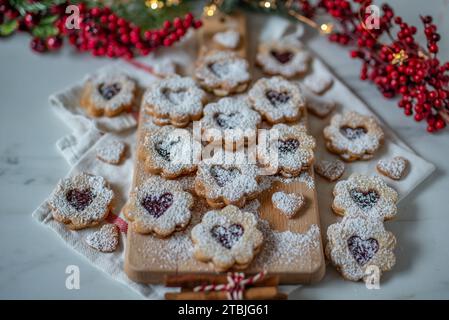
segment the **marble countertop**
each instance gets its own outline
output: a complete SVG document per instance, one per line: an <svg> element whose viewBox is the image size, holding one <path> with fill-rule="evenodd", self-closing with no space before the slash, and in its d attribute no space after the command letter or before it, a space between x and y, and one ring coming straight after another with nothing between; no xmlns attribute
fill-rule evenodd
<svg viewBox="0 0 449 320"><path fill-rule="evenodd" d="M0 40L0 203L0 298L113 299L134 299L140 297L130 289L114 281L71 250L51 232L32 219L31 213L50 193L59 179L67 173L69 166L57 152L54 144L57 139L70 131L51 111L47 99L50 94L75 82L89 72L111 62L104 59L95 59L87 55L80 55L67 48L57 54L35 55L28 48L28 36L18 35L11 38ZM449 130L431 136L426 133L424 124L417 124L405 117L393 101L386 101L371 84L360 81L358 77L360 64L350 59L346 50L330 44L323 38L313 37L307 42L326 62L336 75L358 94L402 139L418 153L435 164L437 171L399 204L399 217L388 224L388 229L396 235L398 241L396 266L382 278L380 290L367 290L363 284L344 281L332 267L328 267L326 275L322 281L316 284L300 287L290 295L290 299L380 299L449 298L449 238L446 233L449 227L449 211L446 198L449 187L448 173L449 169ZM397 0L391 1L404 18L417 25L418 13L432 13L443 32L449 30L449 22L441 13L449 7L447 0L430 0L433 6L425 5L419 0ZM65 271L68 265L77 265L80 270L80 290L68 290L65 285L67 275ZM443 58L449 61L449 38L447 33L442 42L441 49ZM255 17L250 23L263 23L263 17Z"/></svg>

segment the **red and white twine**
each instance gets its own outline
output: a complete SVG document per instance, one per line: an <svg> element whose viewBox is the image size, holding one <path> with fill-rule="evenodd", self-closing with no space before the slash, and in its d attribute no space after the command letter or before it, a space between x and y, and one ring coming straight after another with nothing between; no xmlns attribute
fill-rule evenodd
<svg viewBox="0 0 449 320"><path fill-rule="evenodd" d="M253 276L246 278L244 273L238 273L236 272L232 273L228 273L227 277L228 283L226 284L214 284L202 285L198 286L193 289L194 292L208 292L215 291L226 292L228 300L243 300L243 296L246 286L253 284L265 277L267 271L261 271Z"/></svg>

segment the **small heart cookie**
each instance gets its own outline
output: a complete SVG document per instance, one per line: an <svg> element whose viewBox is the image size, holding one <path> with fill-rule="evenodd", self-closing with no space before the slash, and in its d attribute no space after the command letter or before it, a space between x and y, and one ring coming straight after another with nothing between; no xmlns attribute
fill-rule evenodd
<svg viewBox="0 0 449 320"><path fill-rule="evenodd" d="M291 218L303 207L305 203L305 199L303 195L294 193L275 192L272 196L272 200L273 206L277 209L283 214L289 218Z"/></svg>
<svg viewBox="0 0 449 320"><path fill-rule="evenodd" d="M115 251L118 245L119 239L119 228L114 224L106 224L101 227L101 229L92 233L87 236L85 240L88 245L97 250L101 252L111 252Z"/></svg>
<svg viewBox="0 0 449 320"><path fill-rule="evenodd" d="M96 155L98 159L102 161L110 164L117 165L121 162L125 153L126 146L124 142L117 140L112 140L103 143L96 148Z"/></svg>
<svg viewBox="0 0 449 320"><path fill-rule="evenodd" d="M339 179L343 174L345 169L345 163L339 160L328 161L330 160L321 160L314 164L315 172L318 174L323 177L332 182Z"/></svg>
<svg viewBox="0 0 449 320"><path fill-rule="evenodd" d="M331 86L333 83L333 79L330 75L326 74L312 74L307 76L304 80L304 84L308 89L317 94L321 94L328 90Z"/></svg>
<svg viewBox="0 0 449 320"><path fill-rule="evenodd" d="M225 48L230 49L234 49L238 46L240 39L240 35L238 31L234 30L228 30L224 32L216 33L213 37L213 41L219 45Z"/></svg>
<svg viewBox="0 0 449 320"><path fill-rule="evenodd" d="M392 179L396 180L400 180L403 176L408 166L408 160L402 157L398 156L392 159L388 160L384 160L382 159L378 162L376 167L379 172L384 175Z"/></svg>

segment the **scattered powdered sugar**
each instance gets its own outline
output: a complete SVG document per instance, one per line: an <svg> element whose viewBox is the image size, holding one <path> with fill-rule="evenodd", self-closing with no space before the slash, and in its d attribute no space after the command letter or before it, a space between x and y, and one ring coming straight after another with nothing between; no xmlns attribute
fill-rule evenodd
<svg viewBox="0 0 449 320"><path fill-rule="evenodd" d="M233 30L231 29L224 32L220 32L215 34L213 37L213 41L218 44L226 48L233 49L234 49L238 46L240 39L240 34L237 30Z"/></svg>
<svg viewBox="0 0 449 320"><path fill-rule="evenodd" d="M258 226L264 236L264 244L261 251L255 259L252 265L258 269L263 269L268 267L271 265L275 265L288 267L310 258L309 256L312 252L320 247L320 230L318 226L314 224L311 225L306 233L297 233L289 231L273 231L266 220L260 220Z"/></svg>
<svg viewBox="0 0 449 320"><path fill-rule="evenodd" d="M402 157L398 156L388 160L381 159L377 164L377 167L378 171L387 176L393 179L397 180L401 179L406 169L408 164L408 160Z"/></svg>
<svg viewBox="0 0 449 320"><path fill-rule="evenodd" d="M117 140L110 140L103 143L96 148L96 152L97 158L105 162L112 164L118 164L122 158L124 154L126 146L124 142Z"/></svg>
<svg viewBox="0 0 449 320"><path fill-rule="evenodd" d="M101 229L91 233L87 236L85 240L88 245L99 251L104 252L111 252L115 251L118 245L119 239L119 231L118 227L114 224L106 224L101 227Z"/></svg>
<svg viewBox="0 0 449 320"><path fill-rule="evenodd" d="M306 171L302 171L298 176L294 177L288 178L278 175L266 176L262 176L259 184L261 192L270 189L272 185L272 183L277 181L283 183L283 184L298 183L304 183L307 187L307 188L312 190L315 189L315 185L314 180L310 174Z"/></svg>
<svg viewBox="0 0 449 320"><path fill-rule="evenodd" d="M279 210L285 215L289 218L293 217L305 204L305 199L303 195L294 193L286 193L282 192L276 192L272 194L272 200L273 206Z"/></svg>

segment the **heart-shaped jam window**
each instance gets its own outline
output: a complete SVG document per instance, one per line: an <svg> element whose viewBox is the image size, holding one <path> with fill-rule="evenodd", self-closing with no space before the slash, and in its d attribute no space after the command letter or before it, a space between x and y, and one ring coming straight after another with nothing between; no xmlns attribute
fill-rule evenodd
<svg viewBox="0 0 449 320"><path fill-rule="evenodd" d="M278 145L279 152L283 154L296 152L295 151L298 149L300 143L299 142L297 139L289 139L285 140L278 140L279 146Z"/></svg>
<svg viewBox="0 0 449 320"><path fill-rule="evenodd" d="M223 78L227 75L229 74L230 70L229 62L216 62L208 65L209 70L218 78Z"/></svg>
<svg viewBox="0 0 449 320"><path fill-rule="evenodd" d="M214 119L215 121L221 128L226 129L234 129L238 126L239 120L239 116L238 118L239 113L233 113L235 112L227 114L222 113L218 113L214 114Z"/></svg>
<svg viewBox="0 0 449 320"><path fill-rule="evenodd" d="M146 195L142 201L141 200L141 204L146 210L149 214L156 218L158 218L163 215L166 211L173 203L173 194L168 192L166 192L159 196L151 195Z"/></svg>
<svg viewBox="0 0 449 320"><path fill-rule="evenodd" d="M101 95L105 100L109 100L111 99L118 94L121 90L121 85L118 83L108 84L104 84L104 83L99 85L98 90Z"/></svg>
<svg viewBox="0 0 449 320"><path fill-rule="evenodd" d="M291 61L294 55L294 53L290 51L284 51L282 52L274 50L271 50L270 53L279 63L284 64L285 64Z"/></svg>
<svg viewBox="0 0 449 320"><path fill-rule="evenodd" d="M365 127L355 127L355 128L347 126L342 126L340 129L340 131L347 139L352 140L358 139L367 133L367 131Z"/></svg>
<svg viewBox="0 0 449 320"><path fill-rule="evenodd" d="M66 194L66 199L70 206L74 208L78 211L82 211L89 206L92 202L94 198L94 196L90 189L78 190L80 189L70 189Z"/></svg>
<svg viewBox="0 0 449 320"><path fill-rule="evenodd" d="M353 200L360 208L364 210L368 210L372 208L378 201L380 199L380 195L374 190L362 191L357 189L354 189L350 190L350 195Z"/></svg>
<svg viewBox="0 0 449 320"><path fill-rule="evenodd" d="M166 161L170 161L172 148L181 141L181 139L178 135L177 139L172 140L167 142L166 140L158 141L155 145L155 149L158 154Z"/></svg>
<svg viewBox="0 0 449 320"><path fill-rule="evenodd" d="M286 92L280 92L273 90L269 90L265 93L266 97L274 107L277 107L286 103L290 100L290 95Z"/></svg>
<svg viewBox="0 0 449 320"><path fill-rule="evenodd" d="M237 168L225 168L219 165L212 165L210 169L210 173L218 185L221 187L225 186L227 183L233 180L239 175L241 174L240 170Z"/></svg>
<svg viewBox="0 0 449 320"><path fill-rule="evenodd" d="M348 248L354 258L359 265L362 266L372 259L379 249L379 244L377 240L373 238L365 239L355 235L348 238L347 242Z"/></svg>
<svg viewBox="0 0 449 320"><path fill-rule="evenodd" d="M187 96L187 89L172 90L168 88L164 88L162 91L163 96L174 105L178 105L182 103L186 100Z"/></svg>
<svg viewBox="0 0 449 320"><path fill-rule="evenodd" d="M218 225L214 226L211 230L212 237L220 244L227 249L231 249L240 239L244 233L244 229L242 225L238 224L232 224L228 227Z"/></svg>

